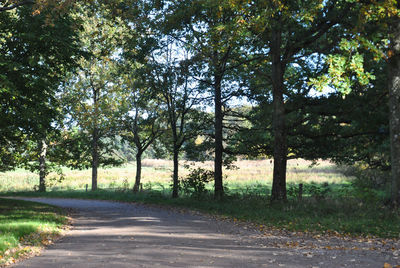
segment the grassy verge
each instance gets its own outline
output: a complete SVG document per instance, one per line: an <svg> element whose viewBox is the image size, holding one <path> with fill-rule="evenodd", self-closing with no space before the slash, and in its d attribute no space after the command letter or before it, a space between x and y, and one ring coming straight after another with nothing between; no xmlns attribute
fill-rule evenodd
<svg viewBox="0 0 400 268"><path fill-rule="evenodd" d="M35 254L43 246L49 244L61 233L63 225L67 223L67 218L59 208L37 203L0 198L0 266L14 263L16 259Z"/></svg>
<svg viewBox="0 0 400 268"><path fill-rule="evenodd" d="M400 211L386 208L381 201L365 202L357 198L340 196L322 197L318 195L304 197L301 203L294 198L283 204L271 204L264 195L254 194L254 192L246 193L232 193L227 195L224 200L216 201L209 195L205 195L200 198L186 196L175 199L170 198L167 191L152 190L137 194L129 192L100 190L95 192L73 191L54 191L46 193L29 192L9 193L14 195L96 199L146 203L151 204L166 205L197 210L208 213L243 221L249 221L256 224L266 230L270 228L275 229L323 234L330 234L360 236L372 236L386 238L400 238Z"/></svg>

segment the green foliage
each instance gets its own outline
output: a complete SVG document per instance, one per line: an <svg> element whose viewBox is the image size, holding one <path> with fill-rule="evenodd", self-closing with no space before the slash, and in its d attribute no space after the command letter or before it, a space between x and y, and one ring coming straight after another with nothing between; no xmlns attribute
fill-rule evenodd
<svg viewBox="0 0 400 268"><path fill-rule="evenodd" d="M318 201L325 199L331 190L328 183L325 183L321 185L318 185L314 183L310 183L312 184L308 184L304 185L304 193L309 195L314 198Z"/></svg>
<svg viewBox="0 0 400 268"><path fill-rule="evenodd" d="M303 198L312 198L316 200L316 201L320 201L328 198L332 190L329 184L327 183L319 184L312 182L310 183L303 184L302 197ZM300 196L300 187L299 185L289 184L287 190L287 194L289 198L295 200L299 200Z"/></svg>
<svg viewBox="0 0 400 268"><path fill-rule="evenodd" d="M371 204L386 203L389 198L388 193L389 186L390 182L390 172L386 170L375 169L365 165L357 164L359 165L350 166L346 168L346 175L353 177L351 184L353 188L354 194L355 197L363 202Z"/></svg>
<svg viewBox="0 0 400 268"><path fill-rule="evenodd" d="M197 197L198 198L203 196L208 192L206 188L206 184L212 181L214 177L214 172L210 170L208 170L198 167L199 168L191 169L189 174L185 177L181 179L181 187L184 193L193 197Z"/></svg>
<svg viewBox="0 0 400 268"><path fill-rule="evenodd" d="M63 163L64 166L80 170L92 167L91 166L91 138L87 132L75 129L62 133L62 138L53 150L52 154L56 154L59 161ZM104 167L109 166L118 166L124 163L124 159L116 155L114 152L115 145L114 144L115 140L102 137L98 142L99 148L99 165Z"/></svg>
<svg viewBox="0 0 400 268"><path fill-rule="evenodd" d="M32 6L28 5L9 12L0 12L0 71L1 75L0 84L0 112L2 116L0 123L0 160L0 170L12 168L22 160L21 154L24 150L23 143L27 137L36 139L48 130L54 128L54 122L58 115L57 105L58 101L54 96L66 72L73 70L77 66L76 61L81 52L77 35L75 31L77 21L72 18L69 13L60 14L52 13L50 9L45 8L38 14L33 14Z"/></svg>
<svg viewBox="0 0 400 268"><path fill-rule="evenodd" d="M399 13L393 1L371 4L355 1L229 1L196 0L192 1L155 1L120 1L92 2L93 5L77 4L73 14L69 11L53 13L51 8L35 12L28 6L0 14L0 112L3 116L0 122L0 172L22 163L37 169L38 165L32 162L38 155L38 141L45 138L51 146L48 156L51 163L62 162L69 167L86 168L94 164L95 144L99 146L100 164L115 165L122 162L115 153L116 134L136 147L135 153L141 156L144 150L151 148L154 156L168 157L174 151L176 162L185 148L187 159L212 159L212 152L223 151L225 164L229 165L237 154L252 158L273 156L276 151L272 144L280 132L283 138L282 158L330 159L341 164L360 164L383 170L390 169L388 114L386 84L387 63L378 59L388 56L383 49L390 45L385 19ZM356 188L363 189L357 198L375 200L372 182L364 177ZM326 187L307 185L303 193L320 200L331 194ZM281 117L272 118L277 112L276 92L282 96ZM314 89L328 89L337 89L345 95L334 93L316 94ZM251 101L251 106L232 107L245 97ZM61 138L51 131L55 128L66 128ZM118 141L120 148L132 157L132 150ZM216 114L205 113L214 100ZM295 198L297 189L293 186L287 193ZM220 165L221 156L215 164ZM277 66L280 72L274 75Z"/></svg>
<svg viewBox="0 0 400 268"><path fill-rule="evenodd" d="M117 190L119 192L126 192L130 191L130 186L128 180L129 179L124 179L123 183L122 183L121 187L118 187ZM114 188L112 187L116 185L110 184L110 188Z"/></svg>
<svg viewBox="0 0 400 268"><path fill-rule="evenodd" d="M61 142L64 146L64 152L60 152L67 166L81 169L89 166L110 165L119 165L124 161L114 154L114 144L119 126L117 118L121 115L120 106L122 106L119 84L118 64L115 58L123 33L124 28L118 19L111 20L107 17L109 10L101 8L101 4L97 3L88 8L84 5L80 7L75 15L83 21L79 37L82 41L82 49L86 51L89 56L79 58L80 71L68 74L68 81L64 83L60 97L62 104L62 110L65 115L65 126L69 128L63 134L63 138Z"/></svg>
<svg viewBox="0 0 400 268"><path fill-rule="evenodd" d="M299 187L297 185L293 184L288 184L287 187L287 195L289 199L299 199L300 195Z"/></svg>
<svg viewBox="0 0 400 268"><path fill-rule="evenodd" d="M382 170L371 168L367 165L357 164L359 165L347 166L345 170L347 176L353 177L352 184L355 187L363 188L378 189L382 190L386 187L390 180L390 172L386 170Z"/></svg>
<svg viewBox="0 0 400 268"><path fill-rule="evenodd" d="M339 46L343 53L342 55L328 55L326 61L329 66L328 70L328 74L325 74L318 78L310 78L310 84L314 86L317 90L322 92L326 88L330 86L336 89L345 95L350 93L356 82L357 82L362 86L366 86L370 81L375 79L375 75L370 72L365 71L364 64L364 55L357 51L359 46L358 41L354 40L349 41L349 40L342 39Z"/></svg>
<svg viewBox="0 0 400 268"><path fill-rule="evenodd" d="M160 101L158 89L152 87L154 81L150 81L149 74L144 71L145 67L132 64L129 59L123 59L118 66L120 78L120 84L119 95L120 101L118 109L120 110L120 118L118 121L121 130L120 135L123 141L128 143L133 148L135 148L136 156L141 158L146 150L155 143L156 139L162 135L166 128L165 118L161 99Z"/></svg>

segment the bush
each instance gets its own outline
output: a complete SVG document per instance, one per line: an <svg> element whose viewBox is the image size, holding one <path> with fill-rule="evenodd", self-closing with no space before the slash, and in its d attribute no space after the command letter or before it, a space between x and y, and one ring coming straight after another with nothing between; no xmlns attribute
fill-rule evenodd
<svg viewBox="0 0 400 268"><path fill-rule="evenodd" d="M352 185L357 188L384 189L386 185L390 182L390 172L382 170L369 168L361 165L357 165L353 166L344 168L344 173L346 176L350 176L354 178L352 181Z"/></svg>
<svg viewBox="0 0 400 268"><path fill-rule="evenodd" d="M370 203L384 203L386 199L388 199L390 184L390 174L388 171L376 169L369 168L361 165L357 165L347 169L347 175L353 176L351 183L353 189L353 193L354 197L363 202Z"/></svg>
<svg viewBox="0 0 400 268"><path fill-rule="evenodd" d="M299 199L300 195L300 191L299 186L296 185L292 183L290 184L288 184L287 190L287 194L288 198L295 199Z"/></svg>
<svg viewBox="0 0 400 268"><path fill-rule="evenodd" d="M319 201L325 199L330 192L331 190L328 183L323 183L322 185L318 185L314 183L310 183L312 184L306 184L304 187L304 193L308 194L312 197Z"/></svg>
<svg viewBox="0 0 400 268"><path fill-rule="evenodd" d="M197 168L195 169L191 169L189 174L185 178L181 179L181 186L184 193L193 197L200 197L207 193L206 184L212 181L214 177L214 172L210 170L208 170L201 168Z"/></svg>

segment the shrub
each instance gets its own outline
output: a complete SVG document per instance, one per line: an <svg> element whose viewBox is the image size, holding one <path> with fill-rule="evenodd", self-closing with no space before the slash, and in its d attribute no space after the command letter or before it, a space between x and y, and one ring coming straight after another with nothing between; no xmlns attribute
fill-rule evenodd
<svg viewBox="0 0 400 268"><path fill-rule="evenodd" d="M325 183L320 186L314 183L310 183L312 184L306 184L304 187L304 193L308 194L312 197L319 201L325 199L330 192L331 190L328 183Z"/></svg>
<svg viewBox="0 0 400 268"><path fill-rule="evenodd" d="M181 179L181 186L184 193L191 196L196 197L200 197L207 193L206 184L210 182L214 177L214 173L213 171L204 169L199 167L200 168L192 169L191 168L190 172L185 178Z"/></svg>
<svg viewBox="0 0 400 268"><path fill-rule="evenodd" d="M390 182L390 171L369 168L361 165L356 165L344 168L344 175L353 177L352 184L354 187L359 188L382 189L384 189L388 182Z"/></svg>

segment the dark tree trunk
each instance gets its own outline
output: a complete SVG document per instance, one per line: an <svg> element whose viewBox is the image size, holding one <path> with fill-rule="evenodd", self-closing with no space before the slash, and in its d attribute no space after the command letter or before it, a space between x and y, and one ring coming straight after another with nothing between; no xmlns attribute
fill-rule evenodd
<svg viewBox="0 0 400 268"><path fill-rule="evenodd" d="M287 156L287 139L285 117L284 96L283 98L284 88L283 80L284 72L284 64L281 58L281 32L273 32L271 40L272 70L273 98L273 125L274 147L273 155L274 161L273 176L273 180L271 200L287 200L286 189L286 178Z"/></svg>
<svg viewBox="0 0 400 268"><path fill-rule="evenodd" d="M46 184L45 179L47 174L46 165L46 164L47 145L44 139L43 141L42 139L40 147L39 166L39 191L41 192L45 192L46 190Z"/></svg>
<svg viewBox="0 0 400 268"><path fill-rule="evenodd" d="M97 184L98 170L99 162L98 143L98 138L99 140L98 133L98 129L96 128L94 128L92 136L92 191L98 190L97 189Z"/></svg>
<svg viewBox="0 0 400 268"><path fill-rule="evenodd" d="M389 57L389 112L391 151L391 178L392 183L391 198L393 205L397 206L400 205L400 18L394 18L391 24L391 30L392 36Z"/></svg>
<svg viewBox="0 0 400 268"><path fill-rule="evenodd" d="M223 126L222 103L221 82L221 78L215 79L214 89L215 113L215 148L214 171L214 192L215 198L219 199L223 197L224 193L223 184L222 170L223 160Z"/></svg>
<svg viewBox="0 0 400 268"><path fill-rule="evenodd" d="M142 152L138 152L136 155L136 172L135 183L133 188L133 192L137 193L139 191L141 178L141 170L142 166L141 162L142 158Z"/></svg>
<svg viewBox="0 0 400 268"><path fill-rule="evenodd" d="M179 150L176 145L174 145L173 154L173 187L172 198L176 198L178 197L179 183L178 177L179 161Z"/></svg>

